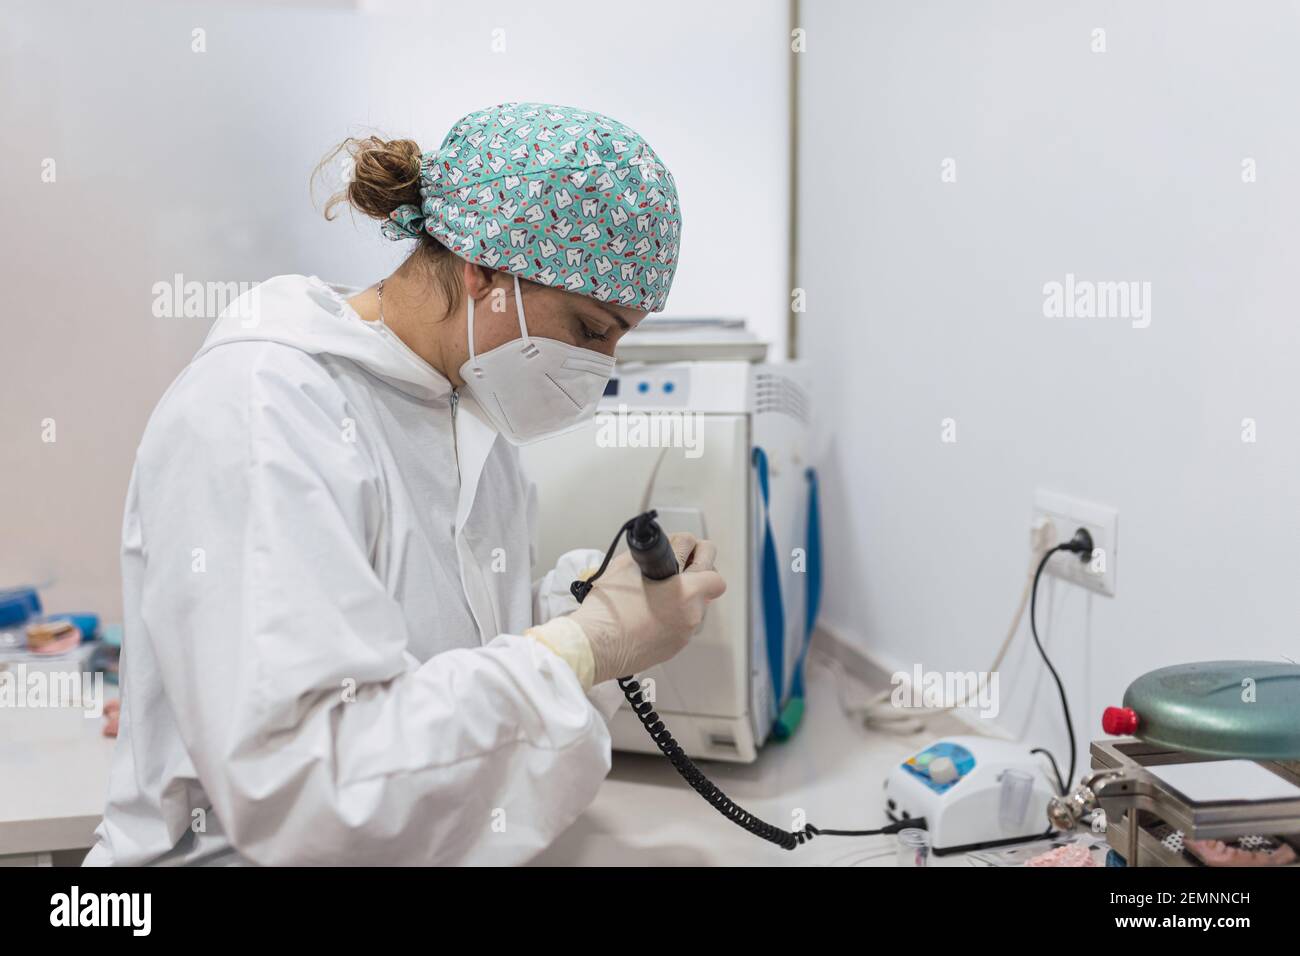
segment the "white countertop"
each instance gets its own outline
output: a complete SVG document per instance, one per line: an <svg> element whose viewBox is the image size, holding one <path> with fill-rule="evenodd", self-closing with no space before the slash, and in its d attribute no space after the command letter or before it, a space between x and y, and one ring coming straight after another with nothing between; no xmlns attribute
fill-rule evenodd
<svg viewBox="0 0 1300 956"><path fill-rule="evenodd" d="M822 837L792 851L784 851L732 825L693 791L661 756L615 753L612 771L588 811L534 862L539 865L896 865L895 837ZM703 763L702 768L734 801L767 821L791 830L793 809L803 809L807 821L824 828L871 829L888 823L883 806L883 780L893 766L938 736L971 731L951 717L932 721L924 732L908 736L867 731L841 709L833 672L812 658L808 670L808 702L803 721L792 741L767 744L754 764ZM114 740L101 736L102 719L86 719L77 714L35 710L0 711L0 765L7 779L0 781L0 855L90 847L104 805ZM930 859L930 866L978 866L965 856Z"/></svg>
<svg viewBox="0 0 1300 956"><path fill-rule="evenodd" d="M730 823L692 790L662 756L615 753L612 771L588 811L534 862L539 865L896 865L895 836L853 837L822 836L790 852L768 843ZM834 673L814 657L809 660L807 704L802 723L791 741L766 744L754 764L702 763L701 768L732 800L769 823L792 830L792 810L802 808L809 822L825 829L872 829L887 824L882 786L889 769L939 736L972 731L952 718L934 719L924 732L907 736L870 732L844 713L837 697ZM974 865L964 856L931 859L930 865Z"/></svg>
<svg viewBox="0 0 1300 956"><path fill-rule="evenodd" d="M0 856L88 848L93 844L93 831L101 819L106 799L114 739L102 736L103 717L86 716L76 709L0 708ZM117 697L116 686L105 687L105 696L110 699Z"/></svg>

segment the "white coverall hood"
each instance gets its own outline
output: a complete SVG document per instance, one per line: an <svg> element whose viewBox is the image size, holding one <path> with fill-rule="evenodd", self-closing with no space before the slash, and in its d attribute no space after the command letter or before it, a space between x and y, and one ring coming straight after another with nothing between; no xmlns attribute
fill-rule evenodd
<svg viewBox="0 0 1300 956"><path fill-rule="evenodd" d="M105 813L86 864L503 864L523 862L545 847L590 804L611 763L608 726L593 702L616 699L612 682L587 694L570 666L523 630L565 610L563 587L533 588L533 495L514 448L497 435L468 396L456 402L449 382L380 324L364 322L342 297L314 277L280 276L230 306L156 408L141 440L127 496L122 535L124 634L120 673L123 703Z"/></svg>
<svg viewBox="0 0 1300 956"><path fill-rule="evenodd" d="M271 278L247 292L229 306L215 322L195 359L216 346L241 341L264 341L285 344L315 355L329 355L351 360L388 383L420 399L430 400L448 396L452 390L451 382L419 356L381 322L365 322L348 305L341 294L315 276L284 275Z"/></svg>

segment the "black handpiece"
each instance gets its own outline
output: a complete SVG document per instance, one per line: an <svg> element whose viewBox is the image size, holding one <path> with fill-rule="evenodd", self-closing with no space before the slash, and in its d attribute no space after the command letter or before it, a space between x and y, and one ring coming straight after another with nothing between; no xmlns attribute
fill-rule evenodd
<svg viewBox="0 0 1300 956"><path fill-rule="evenodd" d="M645 578L652 580L662 580L677 574L679 570L678 562L670 540L656 521L657 513L651 510L634 518L627 534L629 550Z"/></svg>
<svg viewBox="0 0 1300 956"><path fill-rule="evenodd" d="M661 752L688 784L720 813L737 825L757 836L789 851L822 833L847 836L865 836L896 832L904 826L923 827L925 822L919 818L907 819L878 830L861 831L821 830L810 824L792 832L769 824L740 807L707 778L685 753L664 724L635 675L616 679L632 711ZM601 565L587 580L573 580L570 591L579 603L583 602L608 566L621 537L626 533L629 551L646 579L661 580L675 576L680 569L669 539L656 520L656 512L651 510L625 522L614 537Z"/></svg>

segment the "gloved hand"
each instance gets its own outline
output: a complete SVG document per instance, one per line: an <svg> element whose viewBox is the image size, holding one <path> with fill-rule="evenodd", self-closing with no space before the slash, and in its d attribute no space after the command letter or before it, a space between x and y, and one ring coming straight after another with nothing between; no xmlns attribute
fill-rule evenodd
<svg viewBox="0 0 1300 956"><path fill-rule="evenodd" d="M684 648L701 623L707 604L725 593L726 583L714 568L717 548L708 540L701 541L689 533L675 533L669 536L681 572L668 579L656 582L644 578L630 554L624 552L613 559L583 603L569 617L580 626L590 645L595 669L594 683L634 674L668 660Z"/></svg>
<svg viewBox="0 0 1300 956"><path fill-rule="evenodd" d="M578 608L579 603L571 593L570 586L575 579L588 579L604 559L604 551L588 548L571 550L560 555L554 567L534 584L534 598L533 621L545 622L561 615L567 615Z"/></svg>

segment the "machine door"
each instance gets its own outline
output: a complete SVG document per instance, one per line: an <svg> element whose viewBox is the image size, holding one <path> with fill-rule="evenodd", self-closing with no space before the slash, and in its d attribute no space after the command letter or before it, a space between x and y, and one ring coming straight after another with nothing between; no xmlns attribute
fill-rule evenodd
<svg viewBox="0 0 1300 956"><path fill-rule="evenodd" d="M619 416L601 414L581 429L521 448L524 469L537 484L539 497L538 560L534 579L553 567L561 554L575 548L604 549L621 523L638 513L650 483L649 506L660 512L660 521L667 531L689 531L717 542L717 568L728 583L728 591L709 607L702 628L687 648L673 660L640 676L655 680L655 704L660 713L736 719L748 714L748 600L750 475L748 417L740 414L695 415L691 426L656 430L651 422L638 434L634 421L615 428ZM668 436L680 434L687 447L647 447L632 444L648 436ZM655 414L630 413L626 418L652 419Z"/></svg>

